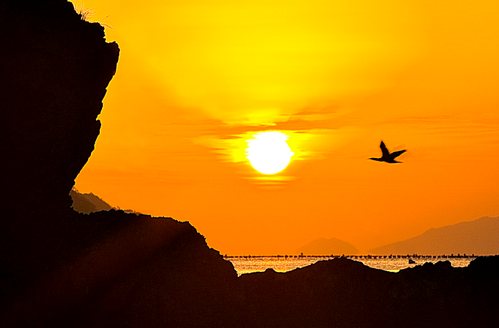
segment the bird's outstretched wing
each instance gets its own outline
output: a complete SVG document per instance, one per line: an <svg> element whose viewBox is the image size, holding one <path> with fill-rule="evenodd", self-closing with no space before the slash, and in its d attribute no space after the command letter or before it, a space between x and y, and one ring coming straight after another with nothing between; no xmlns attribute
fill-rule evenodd
<svg viewBox="0 0 499 328"><path fill-rule="evenodd" d="M399 156L403 153L407 151L405 150L399 150L401 151L396 151L390 154L390 155L393 159Z"/></svg>
<svg viewBox="0 0 499 328"><path fill-rule="evenodd" d="M381 141L380 147L382 151L382 158L384 158L390 155L390 154L383 141Z"/></svg>

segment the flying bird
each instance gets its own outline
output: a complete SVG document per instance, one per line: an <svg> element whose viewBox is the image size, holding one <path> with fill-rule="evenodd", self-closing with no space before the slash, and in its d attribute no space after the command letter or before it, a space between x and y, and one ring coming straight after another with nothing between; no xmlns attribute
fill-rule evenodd
<svg viewBox="0 0 499 328"><path fill-rule="evenodd" d="M383 141L382 140L380 146L382 153L382 157L380 158L369 158L369 159L382 162L393 163L402 163L394 159L399 156L407 150L401 150L390 153L386 147Z"/></svg>

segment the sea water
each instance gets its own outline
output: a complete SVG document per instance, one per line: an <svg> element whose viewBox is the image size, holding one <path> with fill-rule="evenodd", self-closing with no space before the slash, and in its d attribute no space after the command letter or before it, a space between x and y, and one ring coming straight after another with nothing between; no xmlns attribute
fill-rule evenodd
<svg viewBox="0 0 499 328"><path fill-rule="evenodd" d="M319 261L330 260L334 257L320 256L291 256L287 257L283 256L229 256L225 259L230 261L239 275L256 272L263 272L270 267L277 272L286 272L311 265ZM401 270L423 264L427 262L436 263L440 261L449 261L453 267L467 267L471 261L477 257L473 256L424 256L382 257L359 256L350 259L354 261L358 261L369 267L391 272L397 272ZM409 263L410 259L416 263Z"/></svg>

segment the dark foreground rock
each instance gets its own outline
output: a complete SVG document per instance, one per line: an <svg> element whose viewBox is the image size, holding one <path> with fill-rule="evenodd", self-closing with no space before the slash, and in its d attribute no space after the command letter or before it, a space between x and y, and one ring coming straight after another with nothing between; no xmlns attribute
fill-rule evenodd
<svg viewBox="0 0 499 328"><path fill-rule="evenodd" d="M477 258L468 268L452 268L449 262L429 263L396 273L391 273L366 267L361 263L342 258L318 263L309 267L283 274L268 270L262 274L243 275L240 280L247 298L245 306L249 312L245 327L447 327L489 327L497 325L497 317L494 310L499 304L494 295L499 291L499 284L496 276L499 269L499 257Z"/></svg>
<svg viewBox="0 0 499 328"><path fill-rule="evenodd" d="M62 0L0 0L0 93L2 156L1 166L0 271L0 327L471 327L497 327L499 257L479 258L467 268L452 268L448 263L428 264L394 274L369 268L360 263L344 259L323 262L285 274L278 274L271 270L238 278L230 262L225 261L217 251L208 248L204 239L191 225L168 218L155 218L112 210L85 215L72 211L69 193L76 177L90 155L101 124L95 119L100 111L107 86L117 68L118 45L105 43L103 27L83 21L70 4Z"/></svg>

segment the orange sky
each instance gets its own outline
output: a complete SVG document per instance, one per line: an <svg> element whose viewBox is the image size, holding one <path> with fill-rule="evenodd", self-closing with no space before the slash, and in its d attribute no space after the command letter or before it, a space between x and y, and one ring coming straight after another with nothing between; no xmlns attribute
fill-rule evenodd
<svg viewBox="0 0 499 328"><path fill-rule="evenodd" d="M410 238L428 229L499 214L499 1L424 0L348 1L312 0L300 1L220 0L145 1L87 0L76 5L94 11L88 20L106 23L107 40L119 42L121 50L118 72L109 86L101 116L102 128L94 152L77 179L76 188L83 192L92 192L114 206L191 222L207 239L208 245L226 254L288 254L315 239L335 237L349 242L364 252L381 245ZM245 158L246 140L258 131L284 131L294 155L289 166L274 178L262 179ZM408 149L399 159L404 163L391 165L367 160L380 155L379 142L383 139L390 150Z"/></svg>

